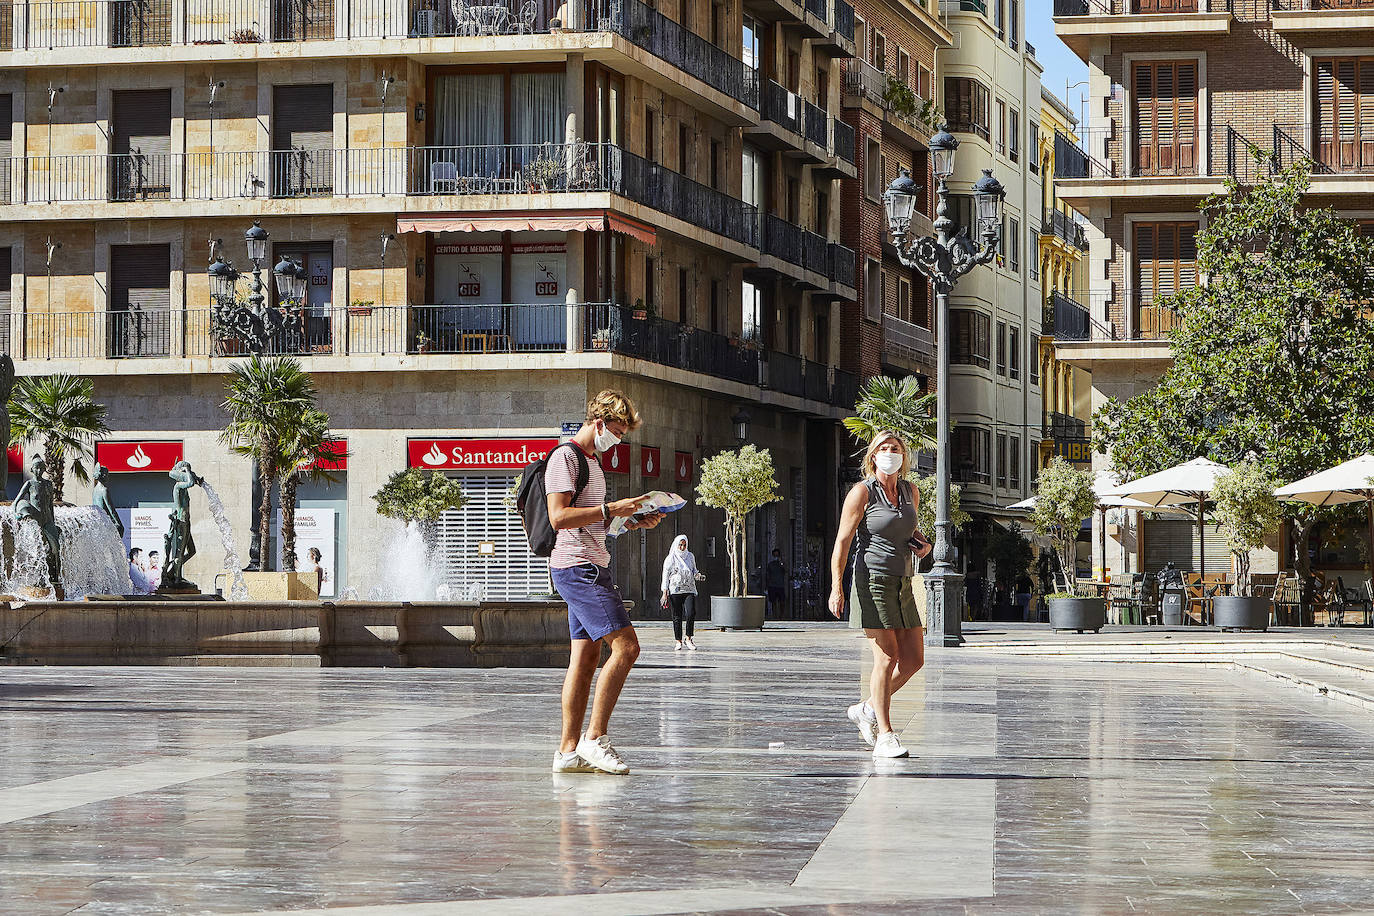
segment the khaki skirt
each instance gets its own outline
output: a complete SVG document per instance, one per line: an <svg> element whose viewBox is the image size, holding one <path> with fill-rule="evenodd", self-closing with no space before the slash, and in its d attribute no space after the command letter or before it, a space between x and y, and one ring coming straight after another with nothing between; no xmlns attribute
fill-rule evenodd
<svg viewBox="0 0 1374 916"><path fill-rule="evenodd" d="M862 565L855 569L849 600L851 627L869 629L906 629L924 626L913 588L913 580L908 577L870 574Z"/></svg>

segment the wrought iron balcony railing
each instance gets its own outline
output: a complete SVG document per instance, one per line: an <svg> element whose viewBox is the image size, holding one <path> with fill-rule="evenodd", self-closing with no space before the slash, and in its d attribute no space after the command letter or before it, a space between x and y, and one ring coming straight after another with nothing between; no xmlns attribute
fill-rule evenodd
<svg viewBox="0 0 1374 916"><path fill-rule="evenodd" d="M1067 18L1089 16L1116 16L1150 14L1181 14L1205 12L1233 12L1234 0L1053 0L1052 16Z"/></svg>
<svg viewBox="0 0 1374 916"><path fill-rule="evenodd" d="M882 322L885 347L909 359L934 366L937 354L933 334L930 330L890 314L884 312Z"/></svg>
<svg viewBox="0 0 1374 916"><path fill-rule="evenodd" d="M1085 233L1082 226L1062 211L1047 207L1044 211L1041 233L1045 235L1052 235L1082 250L1087 250L1088 246Z"/></svg>

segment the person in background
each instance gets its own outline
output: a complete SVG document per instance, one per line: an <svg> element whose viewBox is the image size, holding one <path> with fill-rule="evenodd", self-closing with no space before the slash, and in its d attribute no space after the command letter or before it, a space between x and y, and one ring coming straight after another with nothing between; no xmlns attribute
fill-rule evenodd
<svg viewBox="0 0 1374 916"><path fill-rule="evenodd" d="M322 552L316 547L310 547L307 553L309 568L307 571L313 570L316 575L317 595L322 594L322 588L325 577L325 573L322 563Z"/></svg>
<svg viewBox="0 0 1374 916"><path fill-rule="evenodd" d="M159 551L153 550L148 552L146 566L145 568L150 588L150 591L155 591L160 583L162 574Z"/></svg>
<svg viewBox="0 0 1374 916"><path fill-rule="evenodd" d="M684 535L677 535L664 562L662 574L662 606L671 610L676 652L685 648L693 651L697 648L693 640L697 583L705 577L698 572L694 556L688 549L688 538Z"/></svg>
<svg viewBox="0 0 1374 916"><path fill-rule="evenodd" d="M781 558L780 550L775 548L772 552L772 556L765 570L765 581L768 609L776 619L780 619L785 613L786 603L787 568Z"/></svg>
<svg viewBox="0 0 1374 916"><path fill-rule="evenodd" d="M832 557L832 590L828 606L836 618L843 617L846 601L842 583L851 545L857 541L850 594L850 626L862 626L874 655L869 698L849 707L846 712L877 759L909 756L893 729L890 716L891 697L924 665L923 624L911 583L917 550L923 558L930 549L917 530L919 493L906 478L909 467L908 449L898 434L886 429L873 436L863 458L864 479L853 486L846 497Z"/></svg>
<svg viewBox="0 0 1374 916"><path fill-rule="evenodd" d="M129 574L134 594L148 594L152 592L146 572L142 564L142 549L134 547L129 550Z"/></svg>

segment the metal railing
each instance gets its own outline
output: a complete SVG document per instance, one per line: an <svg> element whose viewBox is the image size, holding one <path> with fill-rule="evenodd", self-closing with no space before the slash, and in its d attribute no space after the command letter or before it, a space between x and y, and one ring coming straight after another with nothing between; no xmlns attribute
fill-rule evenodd
<svg viewBox="0 0 1374 916"><path fill-rule="evenodd" d="M771 256L801 267L803 262L802 258L801 227L772 214L762 214L759 246L760 254Z"/></svg>
<svg viewBox="0 0 1374 916"><path fill-rule="evenodd" d="M829 246L829 265L828 278L852 288L856 288L856 255L855 251L843 245L831 242Z"/></svg>
<svg viewBox="0 0 1374 916"><path fill-rule="evenodd" d="M1093 335L1093 322L1089 310L1074 299L1056 290L1052 293L1047 309L1052 314L1045 317L1044 324L1049 325L1056 340L1079 341L1091 339Z"/></svg>
<svg viewBox="0 0 1374 916"><path fill-rule="evenodd" d="M933 333L928 329L885 312L882 318L883 338L885 347L894 350L910 359L920 362L933 365L936 359L936 351Z"/></svg>
<svg viewBox="0 0 1374 916"><path fill-rule="evenodd" d="M1082 226L1072 218L1060 210L1052 208L1045 208L1043 212L1043 219L1041 232L1045 235L1052 235L1082 250L1086 250L1088 246L1085 233Z"/></svg>
<svg viewBox="0 0 1374 916"><path fill-rule="evenodd" d="M1162 3L1157 0L1053 0L1052 15L1056 17L1111 16L1169 13L1182 14L1204 12L1233 12L1234 0L1166 0Z"/></svg>
<svg viewBox="0 0 1374 916"><path fill-rule="evenodd" d="M606 350L639 359L752 385L759 383L759 351L734 343L722 335L653 316L635 318L629 308L613 304L588 305L586 348L590 350Z"/></svg>
<svg viewBox="0 0 1374 916"><path fill-rule="evenodd" d="M770 351L767 355L767 385L770 389L798 397L806 397L805 361L801 357L779 351Z"/></svg>
<svg viewBox="0 0 1374 916"><path fill-rule="evenodd" d="M835 155L841 159L851 164L856 164L856 135L854 127L841 119L831 119L833 135L832 149Z"/></svg>
<svg viewBox="0 0 1374 916"><path fill-rule="evenodd" d="M804 0L804 5L805 11L823 21L828 20L827 9L827 0Z"/></svg>
<svg viewBox="0 0 1374 916"><path fill-rule="evenodd" d="M1 6L8 48L40 49L173 45L249 44L357 38L416 38L546 34L555 31L612 32L746 105L758 108L757 86L740 59L639 0L510 0L486 5L430 0L186 0L184 17L174 16L172 0L43 0ZM16 7L25 10L18 33L13 33Z"/></svg>
<svg viewBox="0 0 1374 916"><path fill-rule="evenodd" d="M836 368L832 372L833 379L831 393L831 404L846 410L854 410L857 401L859 389L859 378L853 373Z"/></svg>
<svg viewBox="0 0 1374 916"><path fill-rule="evenodd" d="M846 94L859 96L883 104L887 84L887 74L862 60L851 58L844 61L844 87Z"/></svg>
<svg viewBox="0 0 1374 916"><path fill-rule="evenodd" d="M805 120L804 103L801 97L791 92L777 82L770 79L763 82L762 89L760 112L763 119L770 121L794 133L803 134Z"/></svg>
<svg viewBox="0 0 1374 916"><path fill-rule="evenodd" d="M804 130L806 139L824 149L829 149L829 118L825 110L803 99L804 119Z"/></svg>

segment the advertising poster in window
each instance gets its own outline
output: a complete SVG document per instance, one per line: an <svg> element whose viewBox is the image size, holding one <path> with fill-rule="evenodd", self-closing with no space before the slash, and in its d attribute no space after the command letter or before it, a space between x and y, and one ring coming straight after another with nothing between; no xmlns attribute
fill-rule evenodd
<svg viewBox="0 0 1374 916"><path fill-rule="evenodd" d="M318 563L311 553L312 548L319 551L318 566L325 572L320 583L320 597L325 598L335 597L337 576L336 513L335 509L315 508L297 508L295 516L295 540L296 572L306 573L314 571ZM283 558L280 535L281 527L281 514L279 508L274 514L274 535L278 544L278 568L282 567Z"/></svg>
<svg viewBox="0 0 1374 916"><path fill-rule="evenodd" d="M164 537L169 529L171 508L165 506L152 508L116 508L125 529L123 539L126 558L130 549L139 548L142 552L143 567L150 579L150 586L155 588L159 581L161 570L166 563ZM156 571L150 565L150 555L154 552L158 554Z"/></svg>

